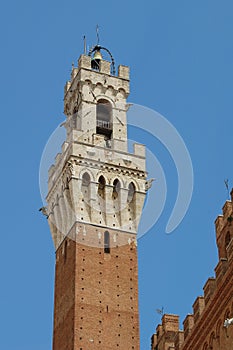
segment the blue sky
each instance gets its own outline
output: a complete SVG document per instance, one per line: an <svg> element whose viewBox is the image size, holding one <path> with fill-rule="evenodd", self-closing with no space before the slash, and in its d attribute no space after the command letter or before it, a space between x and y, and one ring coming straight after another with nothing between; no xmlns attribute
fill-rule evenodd
<svg viewBox="0 0 233 350"><path fill-rule="evenodd" d="M39 164L44 145L52 132L63 119L63 85L69 79L72 61L76 61L83 49L82 37L85 33L89 46L96 42L95 27L98 22L100 29L101 43L112 51L117 64L125 64L131 66L131 90L130 101L156 110L168 119L181 134L191 155L194 170L195 184L192 201L188 212L181 224L171 235L165 235L165 228L177 195L177 177L175 167L167 151L160 143L133 129L129 130L129 136L147 145L160 161L166 176L168 192L165 208L158 222L139 242L139 271L141 350L150 349L150 337L161 317L155 311L163 306L166 312L181 314L181 324L186 314L192 311L191 307L196 297L202 293L202 288L207 278L213 275L217 259L215 242L214 221L227 197L223 179L228 178L232 187L232 123L233 103L232 95L233 67L233 24L232 20L233 6L232 1L200 0L193 1L163 0L128 2L120 0L116 2L100 1L79 2L75 1L23 1L2 2L0 17L1 55L0 75L1 117L2 198L1 203L1 243L0 265L1 271L0 308L1 312L0 325L1 329L0 348L7 350L51 350L53 305L54 263L54 250L47 223L38 211L42 203L40 196L38 181Z"/></svg>

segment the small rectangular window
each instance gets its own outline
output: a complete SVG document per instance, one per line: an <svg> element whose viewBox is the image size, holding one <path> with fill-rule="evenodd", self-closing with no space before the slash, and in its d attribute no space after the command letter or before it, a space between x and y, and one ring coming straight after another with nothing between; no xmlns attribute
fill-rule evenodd
<svg viewBox="0 0 233 350"><path fill-rule="evenodd" d="M105 231L104 236L104 253L110 253L110 236L108 231Z"/></svg>

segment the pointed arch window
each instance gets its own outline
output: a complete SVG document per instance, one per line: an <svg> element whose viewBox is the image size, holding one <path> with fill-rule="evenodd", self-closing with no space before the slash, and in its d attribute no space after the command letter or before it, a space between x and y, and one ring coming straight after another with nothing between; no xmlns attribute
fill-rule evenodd
<svg viewBox="0 0 233 350"><path fill-rule="evenodd" d="M208 343L206 341L202 349L205 350L209 349L208 348Z"/></svg>
<svg viewBox="0 0 233 350"><path fill-rule="evenodd" d="M223 325L222 320L219 320L216 327L216 337L218 341L219 343L220 341L220 336L221 326Z"/></svg>
<svg viewBox="0 0 233 350"><path fill-rule="evenodd" d="M90 175L86 172L85 172L82 177L82 185L88 187L90 184Z"/></svg>
<svg viewBox="0 0 233 350"><path fill-rule="evenodd" d="M212 349L213 349L213 346L215 337L215 333L213 331L210 336L209 344L209 348Z"/></svg>
<svg viewBox="0 0 233 350"><path fill-rule="evenodd" d="M117 199L119 195L120 189L120 181L117 179L115 179L113 183L113 188L112 197L113 199Z"/></svg>
<svg viewBox="0 0 233 350"><path fill-rule="evenodd" d="M100 99L97 103L96 108L96 133L99 134L104 135L106 140L107 140L111 139L112 135L112 106L110 102L104 99Z"/></svg>
<svg viewBox="0 0 233 350"><path fill-rule="evenodd" d="M128 190L128 197L127 199L128 203L132 202L134 198L135 194L135 186L133 182L132 181L129 185Z"/></svg>
<svg viewBox="0 0 233 350"><path fill-rule="evenodd" d="M102 175L99 177L98 184L98 195L102 198L104 199L105 197L105 189L106 183L105 179Z"/></svg>
<svg viewBox="0 0 233 350"><path fill-rule="evenodd" d="M90 194L90 181L91 183L90 175L86 172L85 172L82 177L82 181L81 190L83 194L83 197L86 199L88 199Z"/></svg>
<svg viewBox="0 0 233 350"><path fill-rule="evenodd" d="M104 253L105 253L109 254L110 252L110 235L108 231L105 231L104 234Z"/></svg>

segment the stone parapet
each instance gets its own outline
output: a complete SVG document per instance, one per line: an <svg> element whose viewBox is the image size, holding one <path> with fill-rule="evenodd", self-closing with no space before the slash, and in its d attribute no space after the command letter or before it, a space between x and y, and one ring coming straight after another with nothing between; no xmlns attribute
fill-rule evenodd
<svg viewBox="0 0 233 350"><path fill-rule="evenodd" d="M183 341L184 343L184 331L180 330L176 333L175 339L175 343L174 341L175 348L176 350L180 350L182 347Z"/></svg>
<svg viewBox="0 0 233 350"><path fill-rule="evenodd" d="M205 305L205 301L203 296L198 296L195 301L193 305L193 310L194 320L195 324L202 313L204 309Z"/></svg>
<svg viewBox="0 0 233 350"><path fill-rule="evenodd" d="M194 316L192 314L188 314L184 320L183 322L184 332L184 339L186 339L188 337L192 330L194 325Z"/></svg>
<svg viewBox="0 0 233 350"><path fill-rule="evenodd" d="M221 258L218 263L216 267L215 268L216 281L217 285L221 282L222 278L224 275L227 269L228 265L228 260L225 258Z"/></svg>
<svg viewBox="0 0 233 350"><path fill-rule="evenodd" d="M216 287L216 279L214 278L209 278L203 288L204 292L205 307L207 305L215 291Z"/></svg>

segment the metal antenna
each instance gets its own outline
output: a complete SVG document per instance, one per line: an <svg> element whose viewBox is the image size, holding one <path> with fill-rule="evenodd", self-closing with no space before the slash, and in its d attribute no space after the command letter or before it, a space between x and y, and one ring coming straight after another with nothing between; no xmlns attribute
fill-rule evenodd
<svg viewBox="0 0 233 350"><path fill-rule="evenodd" d="M99 27L97 23L96 29L97 41L97 45L99 45L100 38L99 37Z"/></svg>
<svg viewBox="0 0 233 350"><path fill-rule="evenodd" d="M162 316L164 315L164 307L160 308L162 309L156 309L156 312Z"/></svg>
<svg viewBox="0 0 233 350"><path fill-rule="evenodd" d="M226 187L228 199L230 199L229 183L229 181L230 180L226 179L224 181Z"/></svg>
<svg viewBox="0 0 233 350"><path fill-rule="evenodd" d="M86 41L86 37L84 34L83 38L84 44L84 55L88 54L87 53Z"/></svg>

